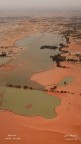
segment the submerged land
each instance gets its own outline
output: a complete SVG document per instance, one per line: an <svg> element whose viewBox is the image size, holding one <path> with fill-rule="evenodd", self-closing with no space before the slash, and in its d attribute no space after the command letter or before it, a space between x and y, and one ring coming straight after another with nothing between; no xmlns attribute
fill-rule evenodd
<svg viewBox="0 0 81 144"><path fill-rule="evenodd" d="M25 143L32 144L80 144L81 142L81 86L81 23L81 11L59 12L51 12L45 12L37 14L27 14L25 11L24 15L16 15L12 13L1 13L0 16L0 143L3 144L27 144Z"/></svg>

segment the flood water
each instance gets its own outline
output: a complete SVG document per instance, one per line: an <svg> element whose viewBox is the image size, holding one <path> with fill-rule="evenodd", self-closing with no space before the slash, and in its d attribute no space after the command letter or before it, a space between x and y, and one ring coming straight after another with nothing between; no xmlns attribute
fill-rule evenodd
<svg viewBox="0 0 81 144"><path fill-rule="evenodd" d="M61 42L65 44L65 38L64 38L60 35L49 34L47 33L43 33L41 34L37 34L23 39L18 41L16 44L16 45L24 48L21 53L18 54L14 60L9 63L13 68L12 70L8 70L0 69L0 83L3 84L9 84L18 85L16 84L23 85L27 85L37 89L42 89L43 87L42 85L38 84L37 83L30 80L30 77L35 73L42 72L40 71L45 71L51 68L51 66L53 63L52 58L51 60L50 56L58 53L59 51L59 49L53 50L46 49L42 50L40 48L41 46L46 45L52 45L59 46L59 45Z"/></svg>
<svg viewBox="0 0 81 144"><path fill-rule="evenodd" d="M60 106L60 99L57 97L53 96L49 96L45 93L39 90L26 90L22 89L8 88L4 87L6 88L1 88L4 90L4 94L3 99L1 96L0 99L0 110L5 110L13 112L18 115L33 117L37 116L41 116L47 119L50 119L56 117L55 107L56 108L59 104Z"/></svg>

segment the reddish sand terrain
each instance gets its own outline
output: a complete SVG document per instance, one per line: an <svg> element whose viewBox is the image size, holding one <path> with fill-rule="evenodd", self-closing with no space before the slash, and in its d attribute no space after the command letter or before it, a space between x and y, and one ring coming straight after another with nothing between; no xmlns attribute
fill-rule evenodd
<svg viewBox="0 0 81 144"><path fill-rule="evenodd" d="M56 109L57 115L57 117L51 121L49 121L49 124L42 126L44 127L46 125L46 126L51 128L52 130L57 131L64 134L66 133L70 134L74 134L78 136L79 136L80 144L81 142L81 108L81 68L80 63L63 62L62 61L61 66L65 66L69 68L68 69L58 68L57 67L51 70L33 75L31 79L45 86L48 91L47 93L53 96L54 95L58 96L61 100L61 105ZM55 85L59 83L64 77L69 76L70 76L74 78L73 82L68 85L62 86L57 87L56 92L52 92L48 89L50 89L50 84L52 87L53 83ZM81 52L80 48L80 44L79 46L74 45L73 42L69 45L69 51L77 52L77 49L80 53ZM67 91L67 93L62 93L62 91ZM67 142L69 143L69 144L73 142L71 141ZM61 140L60 143L62 143ZM75 141L74 142L75 144ZM79 144L79 141L78 142Z"/></svg>
<svg viewBox="0 0 81 144"><path fill-rule="evenodd" d="M27 144L25 143L32 144L77 144L81 144L81 94L80 96L81 90L81 78L80 80L81 74L81 68L79 64L78 63L74 64L66 62L64 62L60 65L64 65L69 67L69 69L57 68L57 67L48 71L40 73L34 75L31 79L43 85L47 88L49 89L50 85L56 84L65 77L67 76L71 76L74 78L73 82L68 85L62 86L57 87L57 91L60 91L58 92L51 92L50 89L47 93L52 96L56 96L60 98L61 100L61 105L56 108L57 116L56 118L47 120L41 117L25 117L16 115L10 112L5 111L1 111L0 114L0 124L1 122L0 129L0 143L3 144ZM71 92L69 93L61 93L62 89L63 91L65 90Z"/></svg>
<svg viewBox="0 0 81 144"><path fill-rule="evenodd" d="M62 61L61 66L65 66L69 68L68 69L62 68L58 68L56 67L49 70L45 72L38 73L32 76L31 80L35 81L40 84L44 85L48 90L47 93L51 96L56 96L60 98L61 102L61 103L56 109L57 116L53 119L48 119L48 120L41 117L27 117L16 115L10 112L6 111L0 111L0 144L81 144L81 66L79 63L63 62ZM15 53L19 52L15 46L14 45L16 40L21 39L26 36L28 36L38 31L38 29L41 29L41 25L37 24L38 25L34 24L32 28L32 23L28 22L24 25L24 21L23 23L18 25L18 28L13 26L11 30L9 26L10 32L12 29L12 33L4 33L5 37L7 36L7 40L3 39L0 44L4 47L9 47L13 46L15 47L14 52ZM55 90L59 92L52 92L49 90L51 86L56 84L64 78L67 76L72 76L74 80L73 81L73 82L68 85L56 87L58 88ZM71 41L70 45L65 49L72 53L79 52L81 52L81 45L77 45L77 40L75 43L71 38ZM10 71L14 69L16 67L14 67L9 64L8 64L3 67L0 68L6 71ZM42 25L44 28L42 29L45 30L49 28L47 27ZM60 91L67 91L70 93L63 93ZM17 66L21 66L24 64L22 63ZM50 29L53 24L52 25L48 25ZM64 54L68 57L71 57L67 54ZM32 107L31 106L30 104L27 108L28 108ZM3 25L3 29L4 31L4 27ZM21 27L21 31L20 29L19 27ZM55 30L54 28L54 32L55 34ZM60 25L59 28L61 28ZM12 36L11 38L9 37ZM57 23L56 26L57 27Z"/></svg>
<svg viewBox="0 0 81 144"><path fill-rule="evenodd" d="M35 81L45 86L52 85L52 84L56 84L62 79L66 76L68 76L68 70L67 69L63 69L56 67L56 68L43 72L35 74L32 76L31 80ZM56 77L57 75L58 77L59 78Z"/></svg>
<svg viewBox="0 0 81 144"><path fill-rule="evenodd" d="M6 71L12 71L14 68L14 66L8 64L6 65L5 65L2 67L0 69L2 69Z"/></svg>
<svg viewBox="0 0 81 144"><path fill-rule="evenodd" d="M35 144L39 143L40 144L47 144L52 143L50 144L56 143L54 144L59 144L60 141L60 144L79 144L81 143L80 134L78 130L78 128L80 129L79 123L76 123L76 125L70 125L70 115L73 121L74 119L72 117L72 112L71 114L69 109L67 114L66 112L66 118L63 121L63 117L64 119L64 113L61 112L63 112L61 108L58 114L60 115L56 118L51 120L46 120L40 117L33 118L29 118L18 116L15 115L9 112L5 112L5 111L0 112L0 123L2 123L2 125L0 125L0 143L3 144L15 144L19 143L20 144L24 144L26 143L33 144L31 143ZM68 119L68 115L69 117L69 122ZM77 117L76 113L75 111L75 114ZM76 134L78 136L75 136ZM68 140L65 139L68 138ZM73 138L74 135L75 137ZM12 139L7 139L10 138ZM76 141L75 139L76 137ZM66 110L66 107L65 108Z"/></svg>
<svg viewBox="0 0 81 144"><path fill-rule="evenodd" d="M64 50L68 50L71 54L72 52L75 53L80 52L81 54L81 40L78 40L70 38L71 44L70 42L70 46L65 49L64 47Z"/></svg>

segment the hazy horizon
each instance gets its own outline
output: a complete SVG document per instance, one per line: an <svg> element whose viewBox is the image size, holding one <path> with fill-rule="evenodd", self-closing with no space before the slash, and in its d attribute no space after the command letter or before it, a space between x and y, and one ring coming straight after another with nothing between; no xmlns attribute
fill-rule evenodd
<svg viewBox="0 0 81 144"><path fill-rule="evenodd" d="M22 9L32 9L30 8L35 9L49 9L62 10L62 9L66 10L71 9L78 9L76 10L80 9L81 5L81 0L76 1L72 0L49 0L51 1L47 0L13 0L15 1L11 0L5 0L7 1L3 0L0 0L0 10L7 10Z"/></svg>

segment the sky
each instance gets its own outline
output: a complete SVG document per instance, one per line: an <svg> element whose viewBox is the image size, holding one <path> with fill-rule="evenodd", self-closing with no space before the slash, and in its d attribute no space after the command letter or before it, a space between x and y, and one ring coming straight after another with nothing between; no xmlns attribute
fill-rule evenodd
<svg viewBox="0 0 81 144"><path fill-rule="evenodd" d="M81 0L0 0L0 9L12 9L16 8L14 9L29 8L49 8L62 9L63 8L67 9L71 8L78 9L79 8L80 10L81 4Z"/></svg>

